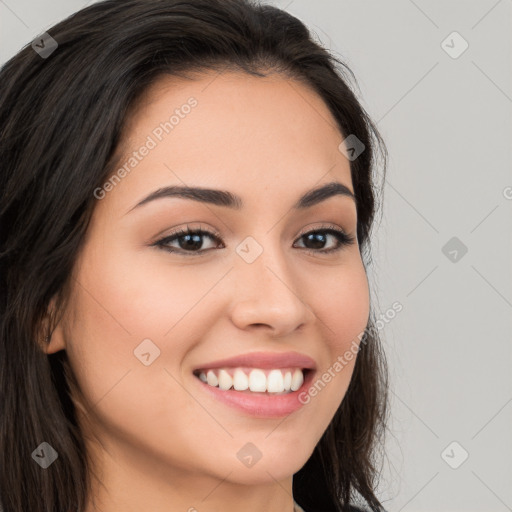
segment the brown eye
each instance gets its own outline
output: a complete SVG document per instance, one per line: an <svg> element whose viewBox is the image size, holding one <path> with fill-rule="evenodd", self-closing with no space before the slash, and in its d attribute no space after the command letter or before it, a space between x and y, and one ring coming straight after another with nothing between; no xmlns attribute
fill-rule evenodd
<svg viewBox="0 0 512 512"><path fill-rule="evenodd" d="M345 246L349 245L355 242L355 238L347 234L340 230L332 228L322 229L310 231L300 236L299 240L304 240L304 244L306 245L305 249L311 252L331 253L340 250ZM324 248L325 244L329 242L329 237L334 237L337 243L334 247Z"/></svg>
<svg viewBox="0 0 512 512"><path fill-rule="evenodd" d="M211 249L204 249L204 243L203 238L206 237L213 241L222 242L216 234L202 229L192 229L188 228L176 232L157 241L154 245L159 247L169 252L178 253L189 253L186 255L193 255L200 254ZM178 247L169 245L174 242L178 242Z"/></svg>
<svg viewBox="0 0 512 512"><path fill-rule="evenodd" d="M169 252L185 255L200 255L212 249L212 248L204 248L204 238L208 238L212 241L216 242L218 246L225 247L220 237L217 233L202 229L191 229L189 227L175 232L157 241L153 245ZM333 227L310 231L301 235L297 240L303 240L305 247L298 247L312 253L330 253L338 251L344 247L354 243L356 239L342 231ZM330 240L334 240L336 246L325 249L325 246Z"/></svg>

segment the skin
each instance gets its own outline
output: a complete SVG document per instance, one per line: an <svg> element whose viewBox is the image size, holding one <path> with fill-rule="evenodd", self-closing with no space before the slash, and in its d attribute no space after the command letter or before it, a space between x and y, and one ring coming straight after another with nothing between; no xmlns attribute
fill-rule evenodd
<svg viewBox="0 0 512 512"><path fill-rule="evenodd" d="M353 190L349 162L338 147L343 138L321 97L304 85L276 74L262 78L234 72L206 73L189 80L164 77L150 87L127 123L121 163L144 143L150 133L193 95L199 104L127 175L96 204L84 246L75 265L70 300L46 351L66 350L83 395L75 397L95 475L87 512L196 511L293 512L292 478L310 456L343 399L353 372L355 357L309 403L285 418L256 418L221 403L199 389L192 371L203 363L252 351L299 351L315 359L319 376L343 354L366 327L369 313L369 288L357 241L330 254L322 254L320 249L338 246L332 234L317 248L299 235L331 224L356 238L357 215L354 199L338 195L302 212L290 209L305 191L335 180ZM162 186L184 185L224 189L240 195L245 205L240 211L181 198L161 198L125 213L144 197ZM222 244L203 236L203 255L169 253L150 244L186 226L220 232ZM250 265L235 252L235 247L249 235L261 245L263 253ZM145 367L133 352L147 337L160 349L160 356ZM263 457L249 469L235 455L249 441L261 451ZM174 248L186 247L182 239L170 243Z"/></svg>

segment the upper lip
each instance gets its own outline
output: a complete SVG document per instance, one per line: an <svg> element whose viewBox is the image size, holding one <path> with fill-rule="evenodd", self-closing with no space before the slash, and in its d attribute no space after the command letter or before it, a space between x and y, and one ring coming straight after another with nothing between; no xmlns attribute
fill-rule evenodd
<svg viewBox="0 0 512 512"><path fill-rule="evenodd" d="M196 369L210 369L226 367L248 367L265 369L297 367L308 369L316 369L316 362L309 356L296 352L251 352L232 357L203 364Z"/></svg>

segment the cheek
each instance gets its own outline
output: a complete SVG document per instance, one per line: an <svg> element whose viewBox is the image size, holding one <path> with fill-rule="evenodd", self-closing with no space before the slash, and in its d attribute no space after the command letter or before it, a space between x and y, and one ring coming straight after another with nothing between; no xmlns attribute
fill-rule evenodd
<svg viewBox="0 0 512 512"><path fill-rule="evenodd" d="M95 424L91 427L100 433L105 425L112 431L130 437L133 442L146 436L149 428L156 440L166 439L170 430L183 431L183 416L193 413L195 404L177 381L181 380L179 365L190 346L190 327L187 311L191 316L195 311L194 306L212 285L194 276L194 282L180 283L180 268L169 269L165 276L156 274L150 267L137 266L136 262L115 258L109 259L106 254L97 254L87 260L87 266L83 266L77 276L78 285L70 307L73 314L66 330L67 352L85 402L81 408L92 412ZM143 352L149 352L150 364L146 366L136 355L143 356L137 349L146 338L152 341ZM166 448L179 451L172 442ZM175 415L174 410L180 410L180 415Z"/></svg>
<svg viewBox="0 0 512 512"><path fill-rule="evenodd" d="M114 245L111 252L96 253L88 261L88 267L82 269L81 278L94 297L96 304L88 304L88 297L84 298L84 306L89 308L91 313L99 315L104 321L102 328L111 332L114 338L130 335L132 344L145 338L161 338L170 336L180 324L186 322L202 299L218 280L218 273L207 266L184 264L180 265L176 257L166 262L165 252L146 248L138 252L131 250L117 250Z"/></svg>
<svg viewBox="0 0 512 512"><path fill-rule="evenodd" d="M164 265L161 252L138 254L133 251L117 251L114 243L107 250L101 248L84 252L81 266L76 278L78 284L73 301L74 321L67 334L68 352L78 377L89 391L89 399L94 403L128 371L159 368L162 372L164 366L174 373L188 350L192 347L196 338L200 341L200 333L191 334L194 330L210 321L213 307L208 294L219 279L219 273L206 266ZM138 347L147 339L153 342L148 345L152 352L150 356L154 363L146 367L137 356Z"/></svg>
<svg viewBox="0 0 512 512"><path fill-rule="evenodd" d="M315 302L311 304L316 314L320 318L325 340L330 350L332 359L334 359L348 348L354 340L359 341L358 337L366 328L369 317L369 290L367 278L363 265L359 263L342 269L338 275L332 272L323 279L316 276L316 286L321 286L321 291L316 296Z"/></svg>
<svg viewBox="0 0 512 512"><path fill-rule="evenodd" d="M316 294L310 293L309 303L317 318L317 325L323 341L321 363L318 368L318 372L310 386L299 399L308 405L311 416L310 428L316 439L319 440L342 402L351 380L356 359L361 336L366 328L369 317L369 288L366 274L361 261L354 257L336 271L332 267L322 272L316 272L314 278L307 285L309 290L316 289Z"/></svg>
<svg viewBox="0 0 512 512"><path fill-rule="evenodd" d="M361 261L354 260L354 264L344 266L339 273L332 272L323 279L317 273L316 282L322 286L321 292L317 293L315 302L311 304L319 321L319 325L322 331L325 345L324 357L315 381L309 389L309 393L315 404L325 412L326 418L330 420L339 406L349 386L357 356L361 336L367 326L369 315L369 288L366 274ZM326 428L327 424L321 427Z"/></svg>

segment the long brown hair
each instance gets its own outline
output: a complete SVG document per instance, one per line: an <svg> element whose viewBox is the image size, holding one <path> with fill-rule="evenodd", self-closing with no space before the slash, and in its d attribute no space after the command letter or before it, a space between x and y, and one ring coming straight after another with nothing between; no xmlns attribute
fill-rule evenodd
<svg viewBox="0 0 512 512"><path fill-rule="evenodd" d="M89 6L47 30L55 44L45 35L38 48L29 44L0 69L0 455L0 499L6 512L82 512L88 502L90 466L70 395L76 383L64 350L47 356L38 343L51 299L57 298L57 316L66 303L73 265L79 253L96 200L93 191L108 179L126 118L143 91L163 74L179 76L190 71L232 69L263 77L270 70L309 84L327 104L344 138L353 133L366 149L350 163L358 216L357 234L365 267L371 262L370 235L381 192L375 172L379 154L385 171L386 149L378 131L350 88L356 81L347 65L316 43L303 23L281 9L245 0L110 0ZM344 511L358 494L375 511L382 507L375 493L379 469L377 464L387 415L387 369L372 308L370 321L362 339L349 389L327 430L303 468L293 476L294 499L308 511ZM58 453L58 459L44 472L32 459L31 453L44 441ZM36 51L44 46L48 53Z"/></svg>

